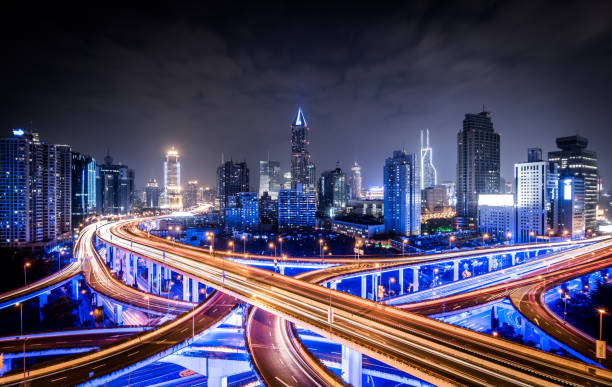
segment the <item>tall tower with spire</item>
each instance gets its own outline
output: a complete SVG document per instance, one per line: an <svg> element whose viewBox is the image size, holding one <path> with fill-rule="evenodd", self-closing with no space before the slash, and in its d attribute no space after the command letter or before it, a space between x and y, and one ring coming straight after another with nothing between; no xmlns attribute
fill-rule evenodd
<svg viewBox="0 0 612 387"><path fill-rule="evenodd" d="M421 147L420 158L421 180L420 178L421 189L429 188L435 186L437 183L437 173L435 168L433 164L433 153L432 149L429 144L429 128L426 131L426 141L425 145L423 139L423 131L421 131Z"/></svg>
<svg viewBox="0 0 612 387"><path fill-rule="evenodd" d="M180 180L180 158L179 153L173 146L166 154L164 162L164 194L167 208L175 210L183 210Z"/></svg>
<svg viewBox="0 0 612 387"><path fill-rule="evenodd" d="M311 160L311 156L308 149L309 141L309 128L302 112L301 108L299 108L296 116L291 125L291 188L294 189L301 187L304 192L314 192L316 185L316 175L315 166Z"/></svg>

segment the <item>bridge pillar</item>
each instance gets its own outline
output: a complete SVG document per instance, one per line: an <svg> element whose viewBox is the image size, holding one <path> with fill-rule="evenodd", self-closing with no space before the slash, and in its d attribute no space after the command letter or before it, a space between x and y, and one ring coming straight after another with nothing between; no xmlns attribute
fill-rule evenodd
<svg viewBox="0 0 612 387"><path fill-rule="evenodd" d="M412 285L413 283L412 291L415 292L419 290L419 276L420 266L415 266L413 269L413 280Z"/></svg>
<svg viewBox="0 0 612 387"><path fill-rule="evenodd" d="M459 263L461 263L457 260L453 261L453 281L458 281L459 277Z"/></svg>
<svg viewBox="0 0 612 387"><path fill-rule="evenodd" d="M110 246L108 246L106 250L106 263L109 264L110 264L111 270L113 265L112 254L112 247Z"/></svg>
<svg viewBox="0 0 612 387"><path fill-rule="evenodd" d="M342 362L341 366L342 374L342 379L348 384L354 387L362 387L362 354L350 348L343 345L342 348Z"/></svg>
<svg viewBox="0 0 612 387"><path fill-rule="evenodd" d="M78 300L79 296L79 281L76 279L72 279L71 281L71 285L73 297L77 300Z"/></svg>
<svg viewBox="0 0 612 387"><path fill-rule="evenodd" d="M286 266L282 265L280 267L280 274L283 275L284 275L285 271L285 267Z"/></svg>
<svg viewBox="0 0 612 387"><path fill-rule="evenodd" d="M183 300L185 301L189 301L189 277L183 275L182 279L183 287Z"/></svg>
<svg viewBox="0 0 612 387"><path fill-rule="evenodd" d="M156 292L158 295L161 294L161 290L162 278L161 274L162 270L162 268L159 264L155 264L155 270L154 272L155 276Z"/></svg>
<svg viewBox="0 0 612 387"><path fill-rule="evenodd" d="M146 260L147 276L147 288L149 293L153 293L153 262L149 260Z"/></svg>
<svg viewBox="0 0 612 387"><path fill-rule="evenodd" d="M131 283L129 279L129 277L131 273L131 264L130 260L128 256L125 252L123 252L122 257L124 280L125 283L129 286Z"/></svg>
<svg viewBox="0 0 612 387"><path fill-rule="evenodd" d="M43 308L47 303L47 297L49 293L50 292L45 292L47 293L42 293L39 297L39 317L41 322L43 318L42 312Z"/></svg>
<svg viewBox="0 0 612 387"><path fill-rule="evenodd" d="M493 270L493 265L494 259L495 259L493 255L492 255L488 257L488 272L494 271Z"/></svg>
<svg viewBox="0 0 612 387"><path fill-rule="evenodd" d="M399 289L399 295L403 295L404 293L404 269L400 268L399 271L398 277Z"/></svg>
<svg viewBox="0 0 612 387"><path fill-rule="evenodd" d="M138 257L133 255L134 254L130 253L130 257L132 260L132 268L133 272L132 277L132 284L133 286L137 286L138 284L137 280L138 274Z"/></svg>
<svg viewBox="0 0 612 387"><path fill-rule="evenodd" d="M364 275L362 276L361 277L361 298L366 299L367 297L367 277L368 276Z"/></svg>
<svg viewBox="0 0 612 387"><path fill-rule="evenodd" d="M123 306L119 304L115 304L114 307L114 319L115 323L119 326L123 325L122 314L123 310Z"/></svg>
<svg viewBox="0 0 612 387"><path fill-rule="evenodd" d="M331 281L329 285L329 286L332 290L336 290L337 288L337 282L335 281Z"/></svg>
<svg viewBox="0 0 612 387"><path fill-rule="evenodd" d="M192 296L191 298L193 303L199 303L199 283L194 277L192 280L191 278L192 284L192 293L191 291Z"/></svg>
<svg viewBox="0 0 612 387"><path fill-rule="evenodd" d="M514 252L509 254L511 254L511 265L514 266L516 265L516 254L518 253Z"/></svg>

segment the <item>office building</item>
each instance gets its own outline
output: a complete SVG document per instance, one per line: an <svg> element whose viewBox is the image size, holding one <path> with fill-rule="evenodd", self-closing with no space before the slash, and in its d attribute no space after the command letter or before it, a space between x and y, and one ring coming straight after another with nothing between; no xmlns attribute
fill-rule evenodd
<svg viewBox="0 0 612 387"><path fill-rule="evenodd" d="M198 204L198 190L199 188L197 180L188 181L186 186L182 193L183 203L183 208L188 209L195 208Z"/></svg>
<svg viewBox="0 0 612 387"><path fill-rule="evenodd" d="M29 156L30 146L29 139L23 129L12 129L13 136L0 139L0 245L7 246L21 246L30 242L30 204L29 200L30 182Z"/></svg>
<svg viewBox="0 0 612 387"><path fill-rule="evenodd" d="M423 189L421 194L422 200L421 204L424 211L432 212L439 211L446 207L448 207L447 202L447 188L442 185L437 185Z"/></svg>
<svg viewBox="0 0 612 387"><path fill-rule="evenodd" d="M463 229L475 229L479 194L498 194L500 187L500 135L494 131L490 113L484 111L477 114L466 114L463 123L463 127L457 135L457 183L456 187L457 203L457 213L456 226Z"/></svg>
<svg viewBox="0 0 612 387"><path fill-rule="evenodd" d="M445 187L446 191L446 205L450 207L456 207L457 200L456 195L456 183L453 181L446 181L439 184Z"/></svg>
<svg viewBox="0 0 612 387"><path fill-rule="evenodd" d="M71 172L72 198L71 202L72 220L72 224L74 229L80 226L86 217L96 214L96 192L97 194L96 183L97 167L95 159L90 156L76 152L72 152Z"/></svg>
<svg viewBox="0 0 612 387"><path fill-rule="evenodd" d="M556 139L557 147L561 150L548 153L549 161L557 163L559 167L559 174L568 177L574 176L581 177L584 182L584 198L585 226L587 230L594 230L596 226L596 210L598 199L598 178L597 153L586 149L588 145L588 139L577 135L575 136L561 137Z"/></svg>
<svg viewBox="0 0 612 387"><path fill-rule="evenodd" d="M232 203L239 192L249 192L249 171L246 162L235 163L230 160L219 166L217 170L217 197L219 201L219 208L222 209L235 206L235 203Z"/></svg>
<svg viewBox="0 0 612 387"><path fill-rule="evenodd" d="M72 230L72 183L71 185L72 175L71 166L72 158L71 147L67 145L55 145L55 157L56 165L55 169L56 179L55 185L56 199L56 208L55 212L56 220L56 236L70 237Z"/></svg>
<svg viewBox="0 0 612 387"><path fill-rule="evenodd" d="M383 200L384 198L384 187L382 186L371 186L373 187L369 187L365 192L365 196L364 194L366 200Z"/></svg>
<svg viewBox="0 0 612 387"><path fill-rule="evenodd" d="M424 145L423 136L423 131L421 131L421 135L420 164L421 177L420 181L421 189L433 187L437 184L437 173L435 168L433 164L433 151L429 144L429 128L426 131L426 142Z"/></svg>
<svg viewBox="0 0 612 387"><path fill-rule="evenodd" d="M103 214L124 214L132 210L130 200L133 196L134 178L134 173L126 165L120 164L114 164L112 157L107 153L104 159L104 164L98 166L97 194L96 194L98 213Z"/></svg>
<svg viewBox="0 0 612 387"><path fill-rule="evenodd" d="M277 204L277 200L272 199L269 193L266 192L260 197L259 202L259 208L260 224L265 225L276 225L278 221Z"/></svg>
<svg viewBox="0 0 612 387"><path fill-rule="evenodd" d="M325 216L332 218L342 209L346 207L347 201L347 192L346 175L338 165L336 169L322 173L319 183L318 190L319 212Z"/></svg>
<svg viewBox="0 0 612 387"><path fill-rule="evenodd" d="M278 226L280 230L287 229L303 228L306 227L308 228L316 226L316 199L314 193L304 192L301 190L292 189L290 190L283 190L279 191L278 204Z"/></svg>
<svg viewBox="0 0 612 387"><path fill-rule="evenodd" d="M164 200L163 207L175 210L182 210L183 207L181 189L181 173L180 156L177 150L173 146L166 154L164 164Z"/></svg>
<svg viewBox="0 0 612 387"><path fill-rule="evenodd" d="M154 209L159 208L160 204L160 188L156 178L150 178L146 186L146 192L145 207Z"/></svg>
<svg viewBox="0 0 612 387"><path fill-rule="evenodd" d="M316 173L314 164L311 160L311 156L308 149L309 143L309 128L300 107L296 116L291 125L291 189L297 189L300 187L306 192L314 192L316 189Z"/></svg>
<svg viewBox="0 0 612 387"><path fill-rule="evenodd" d="M350 199L357 200L362 199L363 194L362 189L362 183L361 168L356 161L351 168L351 172L349 178L349 189L350 191L348 197Z"/></svg>
<svg viewBox="0 0 612 387"><path fill-rule="evenodd" d="M540 148L533 148L528 151L528 162L514 164L514 185L516 189L516 227L515 234L516 241L520 243L534 241L536 236L547 235L548 231L554 228L556 198L558 175L556 171L556 164L542 160L542 153Z"/></svg>
<svg viewBox="0 0 612 387"><path fill-rule="evenodd" d="M239 230L252 231L256 231L259 225L259 202L256 192L240 192L235 196L236 201L231 204L233 205L224 209L225 225L226 230L230 232Z"/></svg>
<svg viewBox="0 0 612 387"><path fill-rule="evenodd" d="M478 231L501 240L506 240L510 241L514 239L515 221L515 213L514 198L512 194L481 194L478 196L477 217Z"/></svg>
<svg viewBox="0 0 612 387"><path fill-rule="evenodd" d="M384 214L385 226L387 231L403 235L419 235L421 222L421 200L420 179L415 154L407 154L403 151L394 151L392 157L386 159L385 165L383 170L384 182Z"/></svg>
<svg viewBox="0 0 612 387"><path fill-rule="evenodd" d="M54 145L45 143L39 139L38 133L33 132L31 137L29 157L30 195L30 242L34 243L54 240L57 234L56 213L56 187L57 177L55 172L56 164L56 155Z"/></svg>
<svg viewBox="0 0 612 387"><path fill-rule="evenodd" d="M585 178L582 174L575 175L571 172L566 170L565 174L560 176L559 184L558 207L558 227L557 231L558 235L574 239L578 239L585 236L587 212L585 210L586 203L585 199L586 197Z"/></svg>
<svg viewBox="0 0 612 387"><path fill-rule="evenodd" d="M273 199L277 199L278 193L282 187L283 179L279 161L263 160L259 162L259 196L261 197L264 192L268 192Z"/></svg>

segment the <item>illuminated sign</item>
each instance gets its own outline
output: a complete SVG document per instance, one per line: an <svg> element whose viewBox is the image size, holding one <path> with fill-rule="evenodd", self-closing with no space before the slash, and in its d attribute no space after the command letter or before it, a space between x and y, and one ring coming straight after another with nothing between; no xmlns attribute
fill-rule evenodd
<svg viewBox="0 0 612 387"><path fill-rule="evenodd" d="M572 194L571 179L565 179L564 182L564 186L563 190L564 200L572 200Z"/></svg>
<svg viewBox="0 0 612 387"><path fill-rule="evenodd" d="M23 136L25 133L23 129L13 129L13 135L16 136Z"/></svg>
<svg viewBox="0 0 612 387"><path fill-rule="evenodd" d="M512 194L482 194L478 196L478 206L514 206L514 198Z"/></svg>

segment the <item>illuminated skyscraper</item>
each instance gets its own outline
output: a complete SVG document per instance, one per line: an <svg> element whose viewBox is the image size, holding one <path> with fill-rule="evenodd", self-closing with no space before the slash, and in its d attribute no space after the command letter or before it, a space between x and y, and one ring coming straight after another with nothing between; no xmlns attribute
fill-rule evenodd
<svg viewBox="0 0 612 387"><path fill-rule="evenodd" d="M291 125L291 189L299 189L299 187L306 192L314 192L316 188L316 175L315 166L312 162L308 148L309 142L309 128L300 107L294 120Z"/></svg>
<svg viewBox="0 0 612 387"><path fill-rule="evenodd" d="M73 228L78 227L85 217L96 213L96 182L97 168L95 159L90 156L75 152L72 152L72 163L71 167L72 173L72 218Z"/></svg>
<svg viewBox="0 0 612 387"><path fill-rule="evenodd" d="M184 208L187 209L196 207L198 203L198 180L191 180L193 181L188 181L187 185L182 195Z"/></svg>
<svg viewBox="0 0 612 387"><path fill-rule="evenodd" d="M420 180L421 190L428 188L433 187L437 184L437 173L435 168L433 164L433 151L429 144L429 129L427 129L426 134L426 144L424 147L423 138L423 131L421 131L421 139L420 162L421 179Z"/></svg>
<svg viewBox="0 0 612 387"><path fill-rule="evenodd" d="M28 243L30 239L29 188L29 152L30 148L28 137L23 129L13 129L13 136L0 139L0 244L7 246L19 246Z"/></svg>
<svg viewBox="0 0 612 387"><path fill-rule="evenodd" d="M384 213L385 227L388 232L392 232L404 235L420 235L421 213L421 201L420 178L416 162L416 158L414 154L407 154L403 151L394 151L392 156L386 160L383 172L384 176Z"/></svg>
<svg viewBox="0 0 612 387"><path fill-rule="evenodd" d="M180 210L183 208L181 192L180 177L180 157L178 151L173 148L167 152L164 163L164 189L165 207L175 210Z"/></svg>
<svg viewBox="0 0 612 387"><path fill-rule="evenodd" d="M68 145L55 145L55 158L56 164L55 168L56 180L55 184L56 196L56 222L57 236L69 236L72 231L72 217L71 202L72 198L71 191L72 191L71 180L72 175L71 166L72 157L71 152L71 147Z"/></svg>
<svg viewBox="0 0 612 387"><path fill-rule="evenodd" d="M557 163L559 167L559 173L566 177L581 177L583 182L584 198L584 220L586 229L594 230L596 226L596 209L598 201L598 177L597 156L596 152L586 149L588 144L588 139L580 136L570 136L556 139L557 147L562 150L550 152L548 155L549 161Z"/></svg>
<svg viewBox="0 0 612 387"><path fill-rule="evenodd" d="M160 191L158 182L155 178L151 178L148 182L146 188L146 199L145 208L159 208Z"/></svg>
<svg viewBox="0 0 612 387"><path fill-rule="evenodd" d="M318 210L322 213L332 218L335 217L339 210L346 207L347 201L347 194L346 190L347 186L346 181L346 175L339 166L336 169L322 173L319 183L318 190L318 197L319 203Z"/></svg>
<svg viewBox="0 0 612 387"><path fill-rule="evenodd" d="M130 198L133 198L133 185L134 172L125 165L120 163L116 164L113 163L113 159L108 152L104 159L104 164L100 165L98 169L96 198L97 200L97 212L101 214L123 214L131 210Z"/></svg>
<svg viewBox="0 0 612 387"><path fill-rule="evenodd" d="M264 192L268 192L273 199L276 200L278 196L278 192L282 187L282 175L279 161L263 160L259 162L259 189L258 196L261 197Z"/></svg>
<svg viewBox="0 0 612 387"><path fill-rule="evenodd" d="M349 178L350 196L351 199L362 199L362 183L361 168L356 161L351 168L351 173Z"/></svg>
<svg viewBox="0 0 612 387"><path fill-rule="evenodd" d="M477 217L478 199L478 194L498 194L500 189L500 135L494 131L489 111L476 114L466 114L463 123L463 127L457 135L457 183L456 187L457 203L457 226L464 229L475 229Z"/></svg>
<svg viewBox="0 0 612 387"><path fill-rule="evenodd" d="M235 206L236 200L236 195L240 192L249 192L249 171L246 162L236 163L230 160L220 165L217 170L217 197L219 201L219 208L222 210L226 208Z"/></svg>

